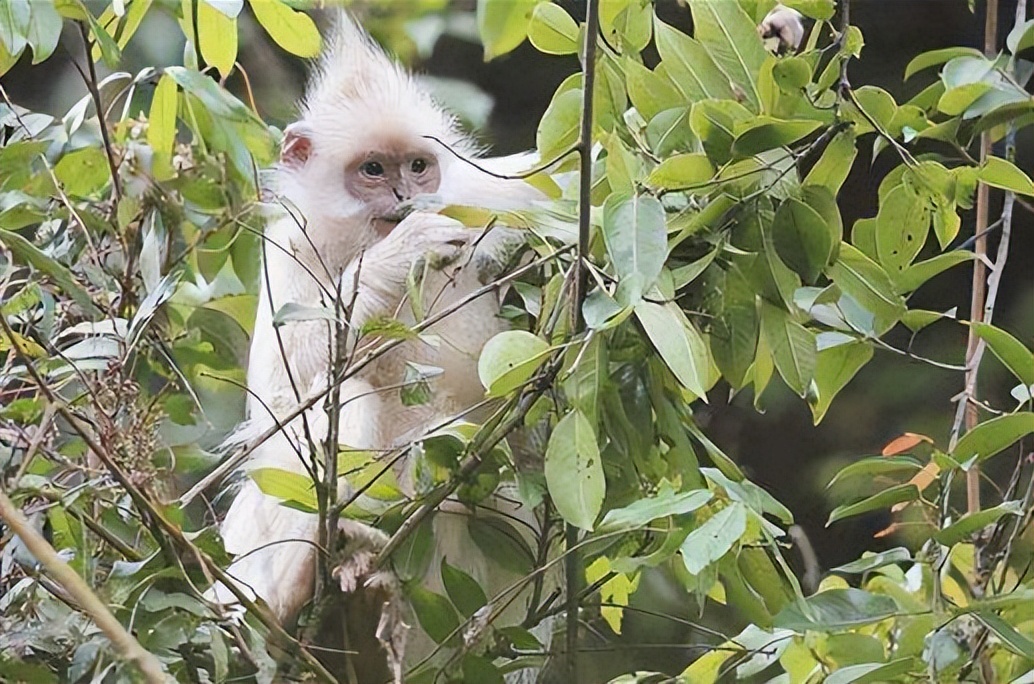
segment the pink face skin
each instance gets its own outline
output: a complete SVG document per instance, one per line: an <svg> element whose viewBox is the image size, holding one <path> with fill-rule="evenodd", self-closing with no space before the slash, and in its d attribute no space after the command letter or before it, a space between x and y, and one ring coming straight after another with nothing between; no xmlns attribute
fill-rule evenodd
<svg viewBox="0 0 1034 684"><path fill-rule="evenodd" d="M436 156L420 141L387 138L382 140L371 140L368 150L350 160L343 168L343 190L362 203L378 234L384 237L404 218L399 205L421 194L437 193L441 178L440 168ZM287 167L301 168L307 164L310 157L316 153L307 125L299 123L287 127L281 153L281 164Z"/></svg>
<svg viewBox="0 0 1034 684"><path fill-rule="evenodd" d="M425 149L392 145L387 145L369 151L353 159L344 169L344 188L352 196L362 201L367 208L379 234L386 235L403 217L398 206L420 194L436 193L440 184L440 169L436 157Z"/></svg>

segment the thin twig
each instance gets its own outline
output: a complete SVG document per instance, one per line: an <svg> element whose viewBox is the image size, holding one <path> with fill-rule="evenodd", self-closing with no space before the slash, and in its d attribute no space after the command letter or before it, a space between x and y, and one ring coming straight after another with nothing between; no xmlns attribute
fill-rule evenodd
<svg viewBox="0 0 1034 684"><path fill-rule="evenodd" d="M89 32L84 23L78 23L83 42L85 56L89 77L84 79L85 83L93 101L97 116L104 149L112 179L115 198L120 201L122 194L121 183L118 174L117 164L106 121L104 117L104 109L102 99L97 85L98 81L95 64L92 58L92 42L89 38Z"/></svg>
<svg viewBox="0 0 1034 684"><path fill-rule="evenodd" d="M13 503L4 491L0 489L0 516L41 564L48 575L55 581L71 596L124 657L135 664L150 684L163 684L171 679L164 671L162 665L154 655L142 647L114 616L80 576L60 557L56 551L31 524Z"/></svg>

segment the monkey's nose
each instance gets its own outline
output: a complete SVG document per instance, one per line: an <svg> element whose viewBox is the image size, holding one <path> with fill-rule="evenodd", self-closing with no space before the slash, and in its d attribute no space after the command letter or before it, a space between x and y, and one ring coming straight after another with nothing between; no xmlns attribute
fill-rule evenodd
<svg viewBox="0 0 1034 684"><path fill-rule="evenodd" d="M396 188L392 187L392 191L397 201L401 202L406 200L408 198Z"/></svg>

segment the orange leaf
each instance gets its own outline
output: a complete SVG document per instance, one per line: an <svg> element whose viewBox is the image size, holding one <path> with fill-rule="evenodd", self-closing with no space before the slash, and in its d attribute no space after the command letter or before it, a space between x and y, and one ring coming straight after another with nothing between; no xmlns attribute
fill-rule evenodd
<svg viewBox="0 0 1034 684"><path fill-rule="evenodd" d="M933 444L932 438L920 434L907 432L894 439L885 446L882 451L882 456L894 456L910 450L921 443L925 442Z"/></svg>
<svg viewBox="0 0 1034 684"><path fill-rule="evenodd" d="M931 461L912 477L909 482L917 487L921 493L931 484L935 481L940 471L940 467L935 463ZM905 508L912 502L900 502L891 507L891 511L895 513Z"/></svg>

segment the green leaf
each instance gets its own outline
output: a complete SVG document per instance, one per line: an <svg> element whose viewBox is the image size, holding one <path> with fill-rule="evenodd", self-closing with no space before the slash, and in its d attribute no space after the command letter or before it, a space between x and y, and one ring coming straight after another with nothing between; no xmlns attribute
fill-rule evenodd
<svg viewBox="0 0 1034 684"><path fill-rule="evenodd" d="M528 381L547 358L550 350L549 344L528 331L512 330L497 334L485 344L478 362L478 375L489 396L495 397L507 395Z"/></svg>
<svg viewBox="0 0 1034 684"><path fill-rule="evenodd" d="M32 7L30 0L11 0L0 4L0 42L11 56L16 57L22 52L27 43L26 39L31 17Z"/></svg>
<svg viewBox="0 0 1034 684"><path fill-rule="evenodd" d="M848 629L880 621L896 614L898 610L895 601L888 596L875 594L855 588L827 590L803 600L804 606L799 602L788 605L775 617L775 626L800 632L811 631L828 632Z"/></svg>
<svg viewBox="0 0 1034 684"><path fill-rule="evenodd" d="M905 472L922 470L923 464L911 457L905 456L886 457L882 456L865 458L850 464L842 469L832 478L827 487L832 487L837 483L854 476L865 476L870 478L879 475L886 475L890 473Z"/></svg>
<svg viewBox="0 0 1034 684"><path fill-rule="evenodd" d="M38 0L29 3L31 12L25 36L28 44L33 50L32 64L38 64L51 56L58 44L62 28L62 18L51 1Z"/></svg>
<svg viewBox="0 0 1034 684"><path fill-rule="evenodd" d="M913 483L904 483L884 490L874 495L852 504L839 506L832 511L827 522L827 526L844 519L875 510L888 508L898 503L917 500L919 496L919 489Z"/></svg>
<svg viewBox="0 0 1034 684"><path fill-rule="evenodd" d="M237 20L229 17L206 0L199 0L197 7L197 28L199 45L202 56L206 62L217 69L222 77L226 78L233 67L237 57L238 43Z"/></svg>
<svg viewBox="0 0 1034 684"><path fill-rule="evenodd" d="M0 242L4 243L16 257L21 259L51 279L86 312L90 314L100 313L99 309L85 289L78 284L71 272L63 265L44 253L19 234L0 228Z"/></svg>
<svg viewBox="0 0 1034 684"><path fill-rule="evenodd" d="M315 57L320 53L321 41L319 32L314 22L304 13L291 8L281 0L248 0L256 18L268 34L281 48L294 55L305 58Z"/></svg>
<svg viewBox="0 0 1034 684"><path fill-rule="evenodd" d="M1026 385L1034 385L1034 354L1017 339L1007 332L987 323L973 321L970 325L976 335L985 341L996 357L1010 370L1016 378Z"/></svg>
<svg viewBox="0 0 1034 684"><path fill-rule="evenodd" d="M715 2L711 0L691 0L690 7L692 13L695 37L703 46L730 80L744 92L749 107L754 111L759 110L761 100L757 87L756 78L762 65L769 56L757 32L755 24L737 2Z"/></svg>
<svg viewBox="0 0 1034 684"><path fill-rule="evenodd" d="M907 657L894 660L888 663L868 663L843 667L833 672L823 680L823 684L882 684L883 682L900 681L902 676L914 672L917 664L917 658Z"/></svg>
<svg viewBox="0 0 1034 684"><path fill-rule="evenodd" d="M831 569L831 572L837 572L847 574L862 574L889 565L913 561L911 553L906 547L897 547L887 551L876 553L868 553L861 558L857 560Z"/></svg>
<svg viewBox="0 0 1034 684"><path fill-rule="evenodd" d="M86 19L90 26L90 32L95 42L95 47L92 57L95 61L98 50L106 66L112 69L117 67L121 59L121 51L118 46L110 35L98 22L91 13L87 12Z"/></svg>
<svg viewBox="0 0 1034 684"><path fill-rule="evenodd" d="M518 575L525 576L532 572L535 566L535 556L518 530L509 522L497 516L479 516L470 520L468 528L469 533L476 546L491 560L507 570Z"/></svg>
<svg viewBox="0 0 1034 684"><path fill-rule="evenodd" d="M450 646L459 641L458 631L460 626L460 622L455 609L447 598L415 584L407 586L407 595L414 612L421 627L437 644L444 644L448 639ZM454 639L449 640L452 634Z"/></svg>
<svg viewBox="0 0 1034 684"><path fill-rule="evenodd" d="M948 90L942 94L937 103L937 110L949 116L958 116L962 114L979 99L994 88L990 83L981 82L970 83Z"/></svg>
<svg viewBox="0 0 1034 684"><path fill-rule="evenodd" d="M784 310L767 303L762 303L761 330L773 357L776 367L786 384L800 396L805 397L814 375L817 357L816 335L796 321Z"/></svg>
<svg viewBox="0 0 1034 684"><path fill-rule="evenodd" d="M511 51L520 45L527 35L529 23L538 0L477 0L477 20L479 32L484 48L484 60L488 61Z"/></svg>
<svg viewBox="0 0 1034 684"><path fill-rule="evenodd" d="M536 144L540 155L544 158L555 157L575 144L578 139L581 118L582 92L578 88L556 93L539 123L536 135Z"/></svg>
<svg viewBox="0 0 1034 684"><path fill-rule="evenodd" d="M608 511L598 528L600 532L638 529L659 518L675 515L683 515L699 509L713 498L713 494L705 489L696 489L677 493L668 481L663 480L657 494L639 499L624 507Z"/></svg>
<svg viewBox="0 0 1034 684"><path fill-rule="evenodd" d="M648 186L667 190L678 189L686 189L707 183L712 180L715 170L713 165L705 154L679 154L663 160L649 175L645 181Z"/></svg>
<svg viewBox="0 0 1034 684"><path fill-rule="evenodd" d="M628 299L619 300L633 305L653 285L660 273L667 255L667 238L664 209L658 199L650 195L629 195L611 194L603 205L602 233L607 250L621 285L627 288Z"/></svg>
<svg viewBox="0 0 1034 684"><path fill-rule="evenodd" d="M973 48L963 47L952 47L922 53L911 60L906 67L903 79L907 80L917 73L928 68L942 64L956 57L967 56L982 58L983 54L979 51Z"/></svg>
<svg viewBox="0 0 1034 684"><path fill-rule="evenodd" d="M872 346L864 342L853 342L823 349L818 352L814 376L815 394L808 396L808 402L812 412L815 426L819 424L830 406L833 399L872 357L874 353Z"/></svg>
<svg viewBox="0 0 1034 684"><path fill-rule="evenodd" d="M684 387L698 397L706 401L706 392L709 375L709 360L707 346L699 332L695 329L678 306L672 302L662 305L642 300L635 307L636 316L651 342L675 377Z"/></svg>
<svg viewBox="0 0 1034 684"><path fill-rule="evenodd" d="M1034 413L1022 412L996 417L982 423L961 437L952 453L957 462L962 463L968 469L968 462L979 463L995 455L1028 434L1034 433Z"/></svg>
<svg viewBox="0 0 1034 684"><path fill-rule="evenodd" d="M686 99L692 102L698 102L704 99L730 100L735 98L728 78L724 75L715 63L708 49L695 40L669 25L655 18L654 34L657 49L662 59L661 65L676 87Z"/></svg>
<svg viewBox="0 0 1034 684"><path fill-rule="evenodd" d="M944 546L951 547L960 542L964 541L976 532L993 523L1006 515L1022 516L1024 512L1022 501L1007 501L996 506L965 515L934 535L934 539Z"/></svg>
<svg viewBox="0 0 1034 684"><path fill-rule="evenodd" d="M779 256L789 267L799 274L806 283L813 283L835 257L835 248L839 246L840 236L815 210L805 203L793 198L788 198L777 208L772 227L773 241Z"/></svg>
<svg viewBox="0 0 1034 684"><path fill-rule="evenodd" d="M768 117L758 117L757 121L738 134L733 143L733 152L738 156L747 157L766 151L787 146L811 134L821 126L820 122L800 119L796 120L779 120Z"/></svg>
<svg viewBox="0 0 1034 684"><path fill-rule="evenodd" d="M63 156L54 167L54 172L68 194L77 197L84 197L92 194L105 187L110 178L110 171L105 153L100 147L87 147L69 153Z"/></svg>
<svg viewBox="0 0 1034 684"><path fill-rule="evenodd" d="M979 611L974 614L987 628L991 630L1010 651L1028 660L1034 660L1034 641L1022 633L995 613L988 611ZM1024 678L1012 679L1012 683L1017 683Z"/></svg>
<svg viewBox="0 0 1034 684"><path fill-rule="evenodd" d="M449 564L446 558L442 558L440 569L444 587L448 596L461 615L468 618L472 616L478 610L487 604L487 599L483 589L469 574Z"/></svg>
<svg viewBox="0 0 1034 684"><path fill-rule="evenodd" d="M551 434L545 456L545 473L548 490L555 506L565 521L581 529L592 530L605 496L606 484L596 435L592 425L580 411L573 410L561 419Z"/></svg>
<svg viewBox="0 0 1034 684"><path fill-rule="evenodd" d="M266 467L255 469L248 472L248 476L254 481L262 492L279 500L295 504L304 509L314 512L318 509L317 497L312 479L307 475L276 468Z"/></svg>
<svg viewBox="0 0 1034 684"><path fill-rule="evenodd" d="M154 92L148 116L147 141L155 152L171 155L175 141L178 94L177 84L169 75L163 74L159 80Z"/></svg>
<svg viewBox="0 0 1034 684"><path fill-rule="evenodd" d="M1034 196L1034 181L1011 162L1001 158L992 156L987 158L979 173L980 180L988 185L1027 196Z"/></svg>
<svg viewBox="0 0 1034 684"><path fill-rule="evenodd" d="M902 271L913 261L925 244L929 231L931 220L931 210L925 198L918 194L903 183L898 185L885 196L881 198L879 211L876 220L876 248L879 261L890 273Z"/></svg>
<svg viewBox="0 0 1034 684"><path fill-rule="evenodd" d="M572 17L560 6L549 2L541 2L535 6L527 31L530 42L540 51L547 54L560 55L571 54L577 52L579 45L579 30L578 25Z"/></svg>
<svg viewBox="0 0 1034 684"><path fill-rule="evenodd" d="M722 509L690 533L680 547L683 561L688 572L692 575L697 575L709 565L721 559L746 532L747 518L747 508L743 503L735 502Z"/></svg>
<svg viewBox="0 0 1034 684"><path fill-rule="evenodd" d="M662 74L649 69L633 59L627 57L622 64L626 80L626 86L629 98L640 114L648 121L652 119L661 112L684 104L684 99L671 82Z"/></svg>
<svg viewBox="0 0 1034 684"><path fill-rule="evenodd" d="M874 314L880 322L879 328L888 328L896 322L905 311L904 299L896 293L891 279L883 269L852 245L843 243L837 261L827 272L830 278L845 293L852 297L868 311Z"/></svg>
<svg viewBox="0 0 1034 684"><path fill-rule="evenodd" d="M849 130L838 133L829 143L819 159L809 172L804 181L805 185L820 185L829 189L835 196L839 191L852 167L857 154L854 134Z"/></svg>
<svg viewBox="0 0 1034 684"><path fill-rule="evenodd" d="M953 250L911 265L893 276L896 292L902 294L911 293L932 278L956 265L970 261L974 258L974 253L967 251L957 251Z"/></svg>

